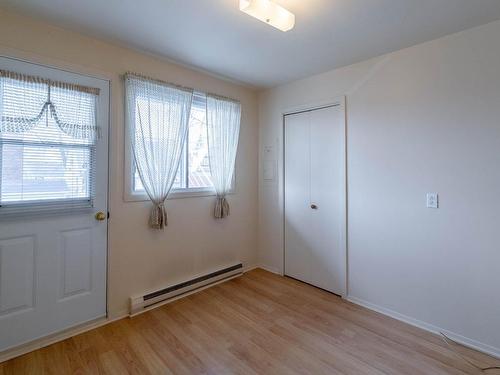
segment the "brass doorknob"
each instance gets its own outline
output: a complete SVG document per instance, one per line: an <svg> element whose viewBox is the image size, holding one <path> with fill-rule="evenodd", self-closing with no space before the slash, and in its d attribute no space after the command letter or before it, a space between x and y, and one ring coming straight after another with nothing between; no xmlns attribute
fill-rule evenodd
<svg viewBox="0 0 500 375"><path fill-rule="evenodd" d="M95 214L95 219L99 221L102 221L106 219L106 214L104 212L100 211Z"/></svg>

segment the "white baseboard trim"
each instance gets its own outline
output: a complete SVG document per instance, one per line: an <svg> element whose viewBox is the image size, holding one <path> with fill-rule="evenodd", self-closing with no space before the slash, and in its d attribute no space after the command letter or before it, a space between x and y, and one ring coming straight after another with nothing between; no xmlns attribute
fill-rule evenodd
<svg viewBox="0 0 500 375"><path fill-rule="evenodd" d="M243 273L245 273L251 271L260 267L259 265L253 265L249 266L245 266L243 269Z"/></svg>
<svg viewBox="0 0 500 375"><path fill-rule="evenodd" d="M347 296L347 300L355 304L388 316L403 322L435 334L443 333L453 340L465 346L492 356L496 358L500 359L500 349L489 345L466 337L461 335L436 326L419 320L402 314L397 312L377 305L352 296Z"/></svg>
<svg viewBox="0 0 500 375"><path fill-rule="evenodd" d="M262 265L259 265L255 268L260 268L267 271L278 275L283 276L283 273L279 270L275 268L270 266L264 265L260 264Z"/></svg>
<svg viewBox="0 0 500 375"><path fill-rule="evenodd" d="M127 311L114 313L112 318L99 318L67 329L57 333L46 336L1 352L0 353L0 363L8 360L48 346L85 332L92 330L110 323L127 317Z"/></svg>

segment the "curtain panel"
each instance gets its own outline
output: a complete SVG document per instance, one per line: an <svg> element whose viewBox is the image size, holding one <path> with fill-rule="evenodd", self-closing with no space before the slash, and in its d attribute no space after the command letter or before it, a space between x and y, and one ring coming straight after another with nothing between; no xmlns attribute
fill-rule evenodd
<svg viewBox="0 0 500 375"><path fill-rule="evenodd" d="M128 73L125 76L126 106L126 118L136 167L142 183L146 192L153 204L148 224L154 229L163 229L167 224L167 213L164 205L175 179L187 135L193 92L192 90L134 74Z"/></svg>
<svg viewBox="0 0 500 375"><path fill-rule="evenodd" d="M85 139L94 141L101 134L97 123L97 114L96 109L99 93L99 89L68 83L50 80L40 77L21 74L0 69L0 91L2 95L0 102L0 113L1 117L0 132L19 133L28 132L43 123L44 118L51 117L62 132L75 139Z"/></svg>
<svg viewBox="0 0 500 375"><path fill-rule="evenodd" d="M230 213L230 209L229 204L226 198L227 193L230 191L233 177L239 137L241 114L241 105L239 102L226 98L210 94L207 94L207 118L208 150L212 182L215 188L217 194L214 211L214 217L219 219L227 217Z"/></svg>

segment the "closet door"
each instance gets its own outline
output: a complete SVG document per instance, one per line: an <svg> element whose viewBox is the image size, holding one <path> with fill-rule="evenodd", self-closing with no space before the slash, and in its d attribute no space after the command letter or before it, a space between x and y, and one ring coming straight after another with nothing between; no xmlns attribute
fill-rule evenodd
<svg viewBox="0 0 500 375"><path fill-rule="evenodd" d="M345 134L343 112L339 107L329 107L303 113L285 116L285 274L340 295L345 294L345 281L346 267L345 244Z"/></svg>

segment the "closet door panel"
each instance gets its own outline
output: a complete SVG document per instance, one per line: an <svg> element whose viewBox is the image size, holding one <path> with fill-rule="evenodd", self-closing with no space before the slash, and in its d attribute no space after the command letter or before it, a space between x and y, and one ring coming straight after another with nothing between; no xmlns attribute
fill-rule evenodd
<svg viewBox="0 0 500 375"><path fill-rule="evenodd" d="M309 112L285 116L285 234L285 274L306 282L311 282L311 264L309 260L311 256L310 222L311 210L309 206L310 188L310 143Z"/></svg>
<svg viewBox="0 0 500 375"><path fill-rule="evenodd" d="M315 205L317 209L311 209L310 239L311 247L311 268L315 270L312 274L312 284L341 295L344 289L345 267L343 237L344 210L342 206L345 202L344 197L345 188L344 183L344 137L343 122L338 107L330 107L310 112L310 183L311 205Z"/></svg>

